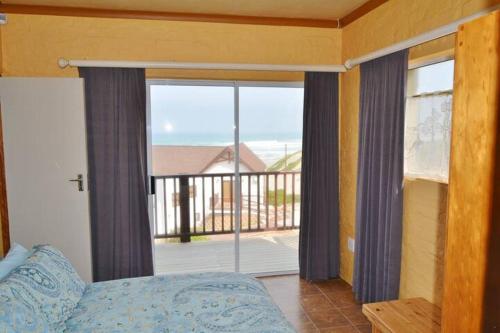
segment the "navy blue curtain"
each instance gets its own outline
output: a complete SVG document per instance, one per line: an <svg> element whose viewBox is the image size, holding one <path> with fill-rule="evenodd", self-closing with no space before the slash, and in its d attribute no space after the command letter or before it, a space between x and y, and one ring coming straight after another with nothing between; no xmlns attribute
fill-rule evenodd
<svg viewBox="0 0 500 333"><path fill-rule="evenodd" d="M403 196L403 170L405 93L409 51L405 50L361 64L359 140L356 221L356 243L353 288L357 300L363 302L373 302L398 298L400 274Z"/></svg>
<svg viewBox="0 0 500 333"><path fill-rule="evenodd" d="M301 182L301 215L299 243L299 265L301 278L309 280L323 280L339 276L339 193L338 132L338 73L312 73L306 73L304 87L303 140Z"/></svg>
<svg viewBox="0 0 500 333"><path fill-rule="evenodd" d="M90 203L93 271L94 281L100 281L149 275L153 275L152 244L148 215L147 192L148 187L147 176L146 107L146 89L144 69L103 68L79 68L80 75L85 81L85 92Z"/></svg>

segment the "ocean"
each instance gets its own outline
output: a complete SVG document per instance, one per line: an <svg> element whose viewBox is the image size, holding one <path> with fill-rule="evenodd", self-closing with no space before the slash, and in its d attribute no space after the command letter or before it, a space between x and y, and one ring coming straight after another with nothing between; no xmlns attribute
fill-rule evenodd
<svg viewBox="0 0 500 333"><path fill-rule="evenodd" d="M278 134L245 134L241 135L240 142L244 143L269 167L287 154L289 155L302 149L302 144L301 133L280 133ZM161 133L157 134L153 133L152 140L153 145L178 145L201 146L224 146L233 145L234 142L231 134L226 135L222 135L218 133L167 133Z"/></svg>

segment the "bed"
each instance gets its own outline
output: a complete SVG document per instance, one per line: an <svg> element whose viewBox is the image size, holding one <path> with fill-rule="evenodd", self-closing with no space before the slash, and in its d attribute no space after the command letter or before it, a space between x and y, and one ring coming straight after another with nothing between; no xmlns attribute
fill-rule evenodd
<svg viewBox="0 0 500 333"><path fill-rule="evenodd" d="M279 333L295 332L279 309L274 303L262 283L255 279L246 275L234 273L207 273L134 278L94 283L85 285L75 274L77 274L60 252L50 247L44 246L37 249L34 254L8 276L0 282L0 332L43 332L88 333L141 332L145 333L182 332L246 332Z"/></svg>

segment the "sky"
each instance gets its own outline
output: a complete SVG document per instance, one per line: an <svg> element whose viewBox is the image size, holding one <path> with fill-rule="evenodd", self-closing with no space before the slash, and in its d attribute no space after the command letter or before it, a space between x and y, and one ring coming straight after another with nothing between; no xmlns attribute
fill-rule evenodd
<svg viewBox="0 0 500 333"><path fill-rule="evenodd" d="M158 143L190 144L208 140L223 141L233 137L234 120L233 101L234 94L233 87L213 86L187 86L165 85L151 85L151 108L153 144ZM247 87L240 87L240 135L242 140L258 140L283 139L287 137L301 137L302 127L303 88Z"/></svg>
<svg viewBox="0 0 500 333"><path fill-rule="evenodd" d="M151 85L151 100L152 134L153 144L180 144L184 145L193 144L229 144L233 141L234 115L233 107L234 93L233 86L191 86L169 85ZM303 88L265 87L240 87L240 141L287 141L300 139L302 130L303 96ZM432 91L451 89L453 82L453 60L423 67L409 72L409 84L408 91L409 95Z"/></svg>
<svg viewBox="0 0 500 333"><path fill-rule="evenodd" d="M422 67L409 71L408 95L418 94L439 91L449 90L453 89L453 81L454 61L451 60Z"/></svg>

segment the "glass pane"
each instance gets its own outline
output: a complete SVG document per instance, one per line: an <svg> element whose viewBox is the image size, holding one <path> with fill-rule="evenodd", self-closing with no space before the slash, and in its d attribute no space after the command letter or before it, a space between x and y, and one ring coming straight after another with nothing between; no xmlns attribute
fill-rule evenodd
<svg viewBox="0 0 500 333"><path fill-rule="evenodd" d="M234 88L230 86L208 86L168 85L150 85L151 124L152 140L152 169L156 184L156 194L154 208L155 258L155 274L183 273L211 271L234 271L234 249L232 189L234 166Z"/></svg>
<svg viewBox="0 0 500 333"><path fill-rule="evenodd" d="M262 274L272 272L298 271L298 228L300 224L300 173L301 167L303 96L303 88L279 87L240 87L240 125L242 194L240 246L240 272Z"/></svg>
<svg viewBox="0 0 500 333"><path fill-rule="evenodd" d="M405 175L411 177L432 179L446 182L448 177L450 146L452 94L433 95L415 97L407 99L407 107L405 121Z"/></svg>
<svg viewBox="0 0 500 333"><path fill-rule="evenodd" d="M413 96L419 94L440 91L453 90L453 82L454 60L442 62L414 69L408 71L408 87L407 92L408 96Z"/></svg>

